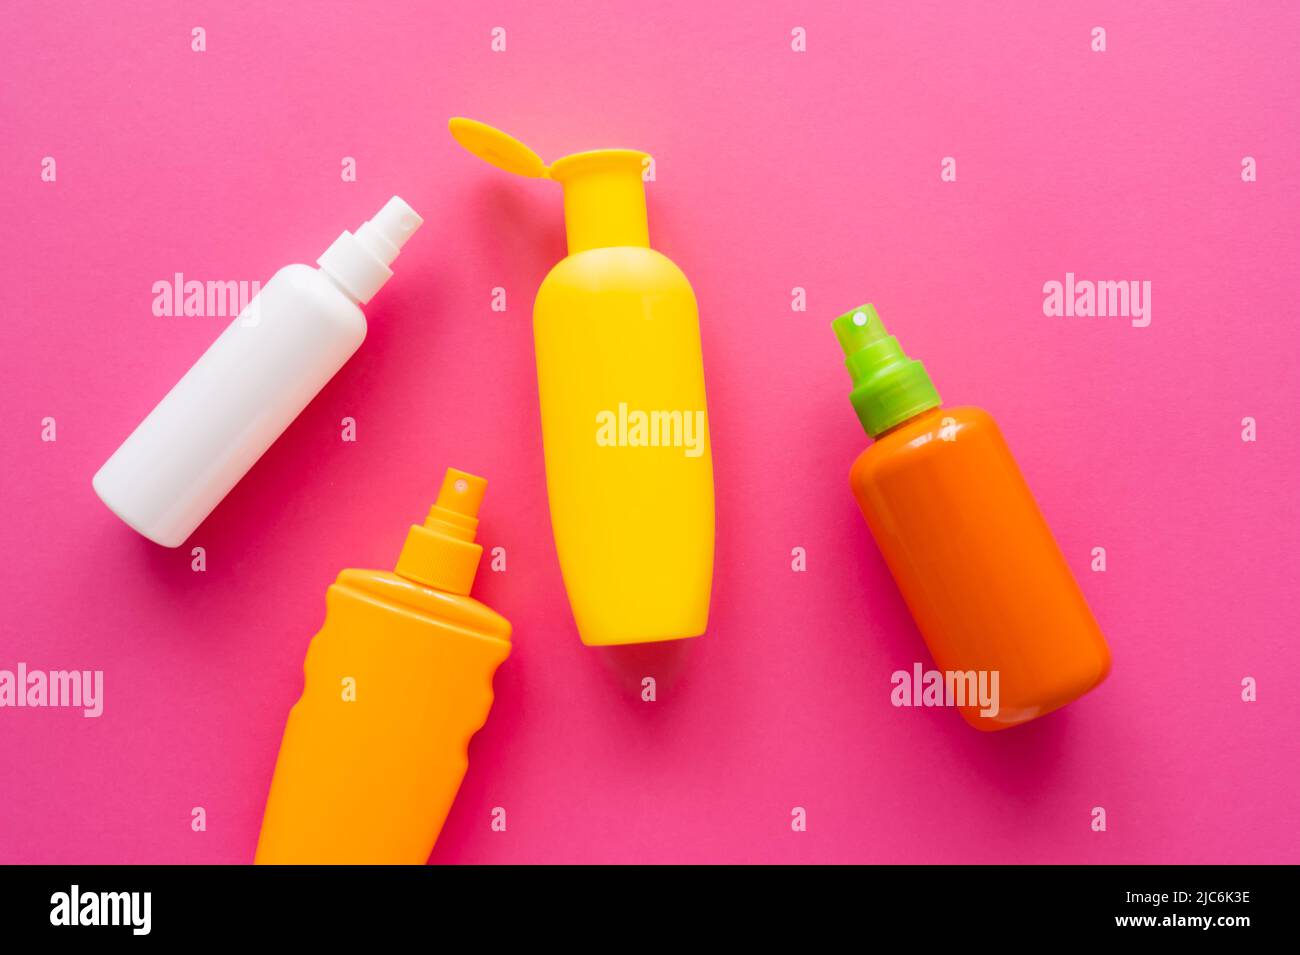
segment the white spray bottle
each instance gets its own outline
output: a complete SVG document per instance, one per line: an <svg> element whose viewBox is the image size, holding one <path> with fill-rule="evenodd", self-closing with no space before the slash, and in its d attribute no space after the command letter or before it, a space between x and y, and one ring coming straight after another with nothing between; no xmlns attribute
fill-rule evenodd
<svg viewBox="0 0 1300 955"><path fill-rule="evenodd" d="M278 271L92 478L99 498L128 525L157 544L176 548L190 535L359 347L368 330L362 308L393 274L389 266L423 220L401 198L394 197L355 233L345 231L317 260L319 268L294 263Z"/></svg>

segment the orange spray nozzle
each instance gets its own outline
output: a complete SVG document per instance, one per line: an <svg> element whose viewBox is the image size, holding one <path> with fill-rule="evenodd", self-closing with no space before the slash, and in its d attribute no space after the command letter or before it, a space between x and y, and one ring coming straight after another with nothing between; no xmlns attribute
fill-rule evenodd
<svg viewBox="0 0 1300 955"><path fill-rule="evenodd" d="M449 467L446 472L437 498L423 524L411 527L395 569L398 575L436 589L459 594L469 594L483 548L474 542L478 523L477 515L488 484L484 478Z"/></svg>
<svg viewBox="0 0 1300 955"><path fill-rule="evenodd" d="M425 521L425 528L439 529L465 540L474 541L477 525L477 515L485 493L487 483L484 478L449 467L446 473L436 501Z"/></svg>

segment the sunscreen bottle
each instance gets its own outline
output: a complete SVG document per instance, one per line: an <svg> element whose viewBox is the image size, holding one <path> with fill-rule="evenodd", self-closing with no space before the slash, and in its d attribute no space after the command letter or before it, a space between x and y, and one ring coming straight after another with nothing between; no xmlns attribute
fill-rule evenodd
<svg viewBox="0 0 1300 955"><path fill-rule="evenodd" d="M156 543L172 548L181 545L359 347L368 330L362 308L393 274L389 267L422 220L402 199L394 197L355 233L345 231L317 260L319 268L297 263L279 270L95 474L92 486L103 502L129 526Z"/></svg>
<svg viewBox="0 0 1300 955"><path fill-rule="evenodd" d="M394 571L343 570L326 594L326 620L307 650L304 691L289 713L268 797L255 859L260 864L424 864L429 856L466 771L468 741L486 720L493 699L492 676L510 652L511 625L505 618L468 596L483 548L474 541L486 480L449 468L436 502L423 525L412 526Z"/></svg>
<svg viewBox="0 0 1300 955"><path fill-rule="evenodd" d="M1022 723L1069 703L1100 683L1111 666L1108 647L1077 584L995 422L985 411L970 407L944 408L922 363L909 359L869 304L840 316L832 323L854 386L850 399L873 443L858 457L849 474L852 491L939 670L962 675L953 681L967 695L960 713L978 730L996 730ZM986 704L974 699L977 689L996 689Z"/></svg>
<svg viewBox="0 0 1300 955"><path fill-rule="evenodd" d="M467 150L499 168L525 177L550 179L562 185L569 254L550 271L538 291L534 308L534 335L550 515L561 569L580 637L588 645L630 644L698 636L707 626L714 551L713 476L697 305L689 281L673 262L650 247L642 172L646 154L624 148L575 153L546 166L536 153L507 134L476 121L458 118L450 120L451 135Z"/></svg>

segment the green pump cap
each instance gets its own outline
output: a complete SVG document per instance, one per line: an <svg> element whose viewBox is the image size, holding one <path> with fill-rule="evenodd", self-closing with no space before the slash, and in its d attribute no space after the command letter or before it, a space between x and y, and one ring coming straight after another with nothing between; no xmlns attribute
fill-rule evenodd
<svg viewBox="0 0 1300 955"><path fill-rule="evenodd" d="M923 412L941 405L940 397L922 363L908 358L894 336L889 335L873 305L867 304L837 317L831 324L846 357L846 365L854 386L850 398L865 430L873 438Z"/></svg>

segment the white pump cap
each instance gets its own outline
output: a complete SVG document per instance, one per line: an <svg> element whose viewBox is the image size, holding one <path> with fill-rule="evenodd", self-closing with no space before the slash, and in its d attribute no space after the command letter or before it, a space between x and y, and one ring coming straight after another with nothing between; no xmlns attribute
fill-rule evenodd
<svg viewBox="0 0 1300 955"><path fill-rule="evenodd" d="M360 303L366 304L393 274L389 267L405 243L423 223L423 219L401 198L393 196L375 216L366 222L354 233L346 231L316 260L321 269L332 278Z"/></svg>

